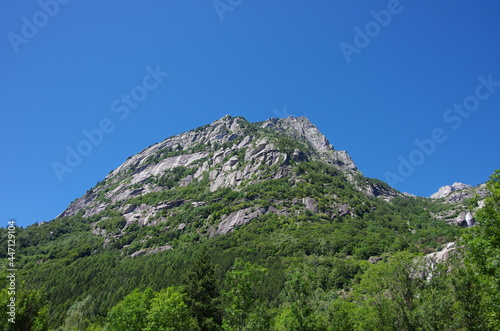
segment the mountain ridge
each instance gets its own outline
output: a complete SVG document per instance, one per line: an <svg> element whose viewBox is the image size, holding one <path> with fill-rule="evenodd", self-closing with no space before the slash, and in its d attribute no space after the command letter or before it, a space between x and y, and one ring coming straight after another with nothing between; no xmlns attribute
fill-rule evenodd
<svg viewBox="0 0 500 331"><path fill-rule="evenodd" d="M165 195L175 187L186 187L194 185L208 185L210 193L227 187L237 191L260 182L284 179L296 183L303 180L293 172L294 167L300 163L318 161L335 167L355 189L367 196L377 197L387 201L399 196L412 196L398 191L384 183L371 179L369 184L346 151L338 151L310 120L305 117L270 118L264 121L251 123L242 117L226 115L208 124L167 138L161 142L152 145L130 157L95 186L69 205L58 217L81 215L86 218L103 215L110 210L116 210L124 220L124 230L135 222L141 226L150 226L167 221L169 211L185 204L200 206L207 202L185 199L182 195L173 200L162 198L149 199L145 197ZM445 198L443 202L459 207L434 215L447 223L468 227L473 214L461 207L462 202L477 195L482 199L486 196L484 186L473 187L459 182L442 188L430 197L436 199ZM227 233L267 213L290 216L289 207L279 206L268 206L264 203L259 205L246 205L221 215L217 224L206 225L206 231L210 237ZM330 212L332 216L354 215L353 207L339 198ZM317 213L318 200L311 196L302 196L291 205L301 204L307 210ZM96 223L93 233L107 235ZM186 222L175 225L184 230Z"/></svg>
<svg viewBox="0 0 500 331"><path fill-rule="evenodd" d="M184 184L194 179L198 179L210 168L215 168L210 171L211 189L213 191L220 187L234 186L247 176L257 173L257 167L248 167L240 171L233 171L239 158L235 155L228 160L223 158L237 150L250 149L243 157L245 161L255 161L268 166L285 165L291 161L299 161L311 158L324 161L333 165L344 171L360 174L359 170L346 151L337 151L323 134L305 117L272 118L265 121L252 123L241 117L227 115L211 123L183 133L169 137L161 142L152 145L131 157L118 167L110 172L103 181L99 183L80 198L73 202L57 217L73 216L83 209L88 209L90 203L95 201L96 195L103 191L98 188L104 182L112 182L125 175L131 175L130 183L114 187L111 193L106 194L107 198L116 201L159 190L153 185L146 185L141 190L137 187L149 178L156 177L168 170L179 167L189 167L205 160L195 173L186 176ZM274 132L277 137L289 136L301 143L303 148L295 148L287 154L279 151L276 140L260 134L255 135L255 130L260 128L269 132ZM86 213L86 217L91 216L105 209L105 203L95 207L93 211ZM310 149L312 155L307 155L302 149ZM222 167L216 168L223 161ZM254 127L248 129L249 125Z"/></svg>

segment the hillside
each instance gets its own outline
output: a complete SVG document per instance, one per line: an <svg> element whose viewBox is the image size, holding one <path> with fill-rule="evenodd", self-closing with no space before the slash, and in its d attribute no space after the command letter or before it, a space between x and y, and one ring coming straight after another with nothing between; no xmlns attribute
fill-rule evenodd
<svg viewBox="0 0 500 331"><path fill-rule="evenodd" d="M477 199L482 200L489 194L484 185L479 188L465 187L435 199L409 196L401 193L381 181L363 176L347 152L336 150L324 135L305 117L275 118L253 124L240 117L225 116L211 124L171 137L132 156L80 198L76 200L54 220L18 229L17 238L18 279L25 282L20 292L31 306L17 316L31 327L87 330L125 330L119 316L128 322L147 314L148 319L126 329L144 329L159 330L163 328L216 330L222 327L229 330L258 330L281 329L322 330L336 321L349 329L362 328L369 324L369 316L355 324L357 291L373 294L367 277L375 277L377 286L382 285L379 267L398 268L392 261L410 263L415 257L439 251L445 244L458 240L477 210ZM167 320L169 305L175 299L177 309L171 314L184 316L183 321L161 326ZM140 306L137 301L146 305L135 315L121 315L126 304ZM0 255L4 260L9 256L3 246ZM415 321L425 311L415 311ZM7 238L7 231L2 228L2 239ZM155 316L156 308L164 312ZM405 323L394 328L403 330Z"/></svg>

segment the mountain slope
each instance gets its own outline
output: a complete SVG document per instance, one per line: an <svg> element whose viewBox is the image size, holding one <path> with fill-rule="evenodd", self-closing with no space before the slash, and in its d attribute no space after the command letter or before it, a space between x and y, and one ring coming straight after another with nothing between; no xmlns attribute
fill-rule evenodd
<svg viewBox="0 0 500 331"><path fill-rule="evenodd" d="M293 165L306 161L321 161L331 165L344 172L350 180L361 174L349 156L345 151L336 151L328 141L310 121L303 117L298 118L272 119L258 123L249 123L244 118L226 116L209 125L169 138L162 142L154 145L131 157L81 198L72 203L60 216L71 216L81 213L85 218L97 215L110 208L119 209L129 223L134 221L144 226L161 211L173 207L173 204L147 205L136 206L129 203L132 199L170 190L177 186L184 187L192 183L200 183L207 179L212 193L220 188L238 189L268 179L279 179L292 176ZM374 195L385 194L389 197L397 195L395 190L361 184L358 187Z"/></svg>
<svg viewBox="0 0 500 331"><path fill-rule="evenodd" d="M262 264L272 272L275 282L262 288L268 306L279 305L279 294L284 284L286 271L291 267L318 266L316 261L330 265L351 266L353 271L342 276L324 275L326 284L334 284L338 290L348 288L368 260L374 261L402 250L425 253L435 252L445 243L455 240L461 232L461 227L447 224L437 216L454 213L455 205L433 199L405 196L379 180L364 177L346 152L336 150L311 122L305 118L270 119L263 122L251 123L240 117L225 116L213 123L167 139L146 149L131 157L83 196L75 201L55 220L19 230L18 236L21 277L35 287L45 288L51 309L50 324L55 327L62 324L73 306L86 300L92 303L91 315L104 318L111 307L134 289L152 287L155 291L170 286L183 284L183 275L190 266L193 254L203 247L207 247L219 268L219 286L236 258Z"/></svg>

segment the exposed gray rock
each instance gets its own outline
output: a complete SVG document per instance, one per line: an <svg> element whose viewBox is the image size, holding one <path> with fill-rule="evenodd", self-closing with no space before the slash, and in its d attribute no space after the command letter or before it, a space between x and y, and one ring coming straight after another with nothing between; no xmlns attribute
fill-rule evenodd
<svg viewBox="0 0 500 331"><path fill-rule="evenodd" d="M453 223L459 226L463 227L467 227L466 217L466 213L464 211L457 216L455 220L452 220Z"/></svg>
<svg viewBox="0 0 500 331"><path fill-rule="evenodd" d="M267 207L263 207L259 208L254 211L254 207L250 207L239 210L228 215L224 215L221 217L221 221L218 225L217 229L213 234L224 234L232 231L235 227L243 225L258 217L267 213L274 213L280 215L288 215L288 212L285 210L280 210L272 206Z"/></svg>
<svg viewBox="0 0 500 331"><path fill-rule="evenodd" d="M290 116L290 117L278 119L274 118L268 120L263 123L261 127L287 132L291 136L301 141L307 142L316 150L321 152L324 151L329 151L333 150L333 147L324 135L305 117L294 117Z"/></svg>
<svg viewBox="0 0 500 331"><path fill-rule="evenodd" d="M305 153L297 148L295 148L292 157L295 162L307 161L307 157Z"/></svg>
<svg viewBox="0 0 500 331"><path fill-rule="evenodd" d="M467 228L472 226L475 224L475 220L472 213L467 211L462 211L455 217L449 217L453 215L454 214L449 214L442 216L438 216L437 218L441 219L445 219L446 223L451 224L457 225L461 227ZM453 213L453 210L450 210L449 213Z"/></svg>
<svg viewBox="0 0 500 331"><path fill-rule="evenodd" d="M437 265L444 262L450 258L456 251L455 241L445 244L442 250L428 254L421 258L415 260L415 268L412 273L413 273L413 277L419 277L425 279L429 281L432 279L434 271Z"/></svg>
<svg viewBox="0 0 500 331"><path fill-rule="evenodd" d="M125 205L122 209L122 213L124 214L128 214L134 211L137 207L136 205L128 204L129 205Z"/></svg>
<svg viewBox="0 0 500 331"><path fill-rule="evenodd" d="M224 215L221 219L221 222L218 224L217 233L222 234L232 231L235 227L246 224L252 219L262 214L257 213L251 213L252 208L250 206L249 208L241 209L228 215Z"/></svg>
<svg viewBox="0 0 500 331"><path fill-rule="evenodd" d="M200 207L201 206L206 205L206 202L202 201L198 202L192 202L191 205L196 208L196 207Z"/></svg>
<svg viewBox="0 0 500 331"><path fill-rule="evenodd" d="M347 151L334 151L332 152L323 154L323 158L327 160L341 169L341 170L346 171L359 172L359 170L355 164L354 163Z"/></svg>
<svg viewBox="0 0 500 331"><path fill-rule="evenodd" d="M302 199L302 201L306 208L314 213L317 213L318 211L318 204L316 200L312 198L308 197Z"/></svg>
<svg viewBox="0 0 500 331"><path fill-rule="evenodd" d="M455 246L455 242L451 242L446 244L442 250L432 253L426 255L425 258L436 263L440 263L448 259L449 257L456 248Z"/></svg>
<svg viewBox="0 0 500 331"><path fill-rule="evenodd" d="M193 182L194 178L192 175L189 175L187 176L181 180L180 181L178 185L182 187L184 187Z"/></svg>
<svg viewBox="0 0 500 331"><path fill-rule="evenodd" d="M444 202L451 205L451 208L436 214L432 213L431 214L438 219L444 220L446 223L456 225L463 227L470 227L475 225L475 221L474 216L478 209L484 207L484 200L489 194L485 184L482 184L475 187L467 188L452 192L444 198ZM472 198L478 198L478 205L471 210L467 201L467 200Z"/></svg>
<svg viewBox="0 0 500 331"><path fill-rule="evenodd" d="M245 164L244 168L238 167L240 160L235 156L231 157L228 161L223 164L222 163L224 156L230 154L234 150L230 150L215 154L213 164L222 164L221 168L216 168L210 172L209 176L210 180L210 190L214 191L221 187L238 187L243 180L261 173L260 167L264 165L269 167L275 165L282 165L286 158L286 154L279 151L274 144L269 142L267 137L256 142L254 147L248 147L244 159Z"/></svg>
<svg viewBox="0 0 500 331"><path fill-rule="evenodd" d="M323 134L319 131L317 127L310 122L306 117L291 117L277 119L276 117L263 122L262 127L280 132L286 132L287 135L305 143L310 146L318 158L324 161L334 165L345 171L360 172L346 151L337 151Z"/></svg>
<svg viewBox="0 0 500 331"><path fill-rule="evenodd" d="M348 215L353 215L350 208L352 208L347 204L340 204L335 208L337 208L337 212L333 214L332 214L331 218L334 219L338 217L340 218L341 217Z"/></svg>
<svg viewBox="0 0 500 331"><path fill-rule="evenodd" d="M87 218L100 213L104 211L107 208L108 204L108 203L99 201L91 207L85 210L83 217ZM63 215L66 216L70 216L68 215ZM78 211L75 212L75 213L76 214Z"/></svg>
<svg viewBox="0 0 500 331"><path fill-rule="evenodd" d="M170 209L181 206L182 205L186 203L186 200L180 199L178 200L170 201L166 201L159 204L153 207L157 210L155 211L158 211L166 209Z"/></svg>
<svg viewBox="0 0 500 331"><path fill-rule="evenodd" d="M131 258L135 258L135 257L148 255L164 251L172 249L172 246L168 245L166 245L164 246L149 248L141 249L137 251L130 255Z"/></svg>
<svg viewBox="0 0 500 331"><path fill-rule="evenodd" d="M271 119L258 123L262 127L274 132L268 136L265 131L251 134L244 130L249 123L242 118L225 116L210 124L169 138L145 149L128 159L116 169L110 172L103 181L83 196L72 203L60 216L72 216L82 211L85 218L101 213L112 204L126 204L127 200L153 192L159 192L170 188L158 185L155 181L168 171L181 166L195 169L194 174L181 178L177 185L186 186L208 175L211 192L227 186L238 190L243 182L250 184L267 179L279 179L291 174L290 159L299 162L310 160L319 160L327 162L346 172L348 179L353 180L351 173L360 173L346 151L336 151L323 134L306 117L291 117L280 119ZM148 219L154 219L159 206L149 206L139 209L129 204L120 209L128 224L134 222L144 225L152 224ZM304 144L307 152L296 147L291 155L279 150L274 134L283 135ZM276 165L272 174L265 171Z"/></svg>
<svg viewBox="0 0 500 331"><path fill-rule="evenodd" d="M482 199L484 199L487 195L488 197L488 191L485 184L482 184L475 187L451 192L448 196L445 197L445 202L453 204L462 203L464 200L472 198L477 196Z"/></svg>
<svg viewBox="0 0 500 331"><path fill-rule="evenodd" d="M443 198L447 196L451 193L455 191L461 190L472 187L471 185L455 182L454 184L450 185L443 186L439 188L438 192L435 193L430 196L431 198L436 199Z"/></svg>
<svg viewBox="0 0 500 331"><path fill-rule="evenodd" d="M171 209L182 205L188 201L180 199L182 200L169 201L165 201L154 206L150 206L146 204L142 204L139 206L132 207L132 205L127 205L121 208L122 214L126 221L125 228L132 223L137 223L142 226L149 226L154 225L160 222L165 221L164 219L155 219L154 221L150 221L150 219L154 219L156 215L159 211Z"/></svg>
<svg viewBox="0 0 500 331"><path fill-rule="evenodd" d="M382 260L384 259L382 257L372 256L367 260L372 264L373 264L377 263Z"/></svg>
<svg viewBox="0 0 500 331"><path fill-rule="evenodd" d="M395 197L400 195L398 192L391 188L386 187L382 185L376 184L368 184L364 185L358 186L358 189L365 192L368 195L380 198L386 201L389 201Z"/></svg>
<svg viewBox="0 0 500 331"><path fill-rule="evenodd" d="M131 185L139 183L151 177L157 176L162 174L166 171L180 166L187 166L196 161L204 158L208 156L209 152L200 152L196 153L176 156L167 158L163 160L156 164L151 164L141 171L137 173L132 176ZM146 162L147 158L145 158L140 162Z"/></svg>

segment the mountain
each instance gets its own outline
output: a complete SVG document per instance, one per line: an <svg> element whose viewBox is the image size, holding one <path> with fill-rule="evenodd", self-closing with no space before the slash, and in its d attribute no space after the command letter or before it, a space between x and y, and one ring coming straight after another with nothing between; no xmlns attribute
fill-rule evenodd
<svg viewBox="0 0 500 331"><path fill-rule="evenodd" d="M51 328L100 330L104 326L112 330L129 329L115 321L129 320L112 317L129 304L137 310L161 301L134 302L142 295L167 295L172 300L180 300L178 314L191 314L189 320L204 329L218 329L223 320L239 330L247 318L252 319L256 330L272 328L269 323L283 323L299 301L319 313L335 301L350 309L351 296L372 267L404 252L427 254L439 251L445 245L456 240L472 222L475 197L486 198L487 192L484 185L476 188L452 186L455 191L439 199L417 197L399 192L382 181L364 176L346 151L337 151L324 135L305 117L272 118L261 122L251 123L241 117L225 116L212 123L166 139L132 156L71 204L55 220L17 229L18 280L30 286L19 290L31 307L18 317L36 324L32 317L36 315ZM246 308L237 308L231 298L244 292L248 295ZM0 259L8 258L8 249L0 246ZM7 243L8 229L0 229L0 238ZM323 311L321 320L328 324L332 315ZM205 303L199 302L202 293L212 293ZM148 311L142 310L136 313L144 319ZM201 316L196 312L206 311L210 316ZM297 329L294 325L276 329ZM241 290L232 290L234 286L244 286ZM201 304L215 309L200 309ZM266 283L257 274L265 274Z"/></svg>
<svg viewBox="0 0 500 331"><path fill-rule="evenodd" d="M211 193L223 188L239 190L244 187L270 179L278 180L286 178L290 181L300 180L293 170L295 165L304 162L321 162L332 166L344 174L359 190L371 195L389 199L400 194L382 183L370 184L354 179L363 176L346 151L337 151L320 131L305 117L274 118L258 123L251 123L240 117L232 117L227 115L211 124L171 137L160 143L151 146L130 158L84 195L72 203L59 217L72 216L82 213L85 218L97 215L110 208L118 210L126 220L126 227L135 222L142 226L167 221L164 215L165 211L187 203L199 206L207 201L188 201L182 198L175 201L155 200L155 204L141 203L145 197L156 196L177 186L182 187L207 182ZM246 223L250 219L259 216L261 212L253 213L247 207L246 211L239 211L238 216L230 215L219 223L216 233L226 233L236 224ZM305 197L306 208L312 209L312 205L316 204L313 198ZM273 208L265 212L277 212Z"/></svg>
<svg viewBox="0 0 500 331"><path fill-rule="evenodd" d="M471 185L455 182L454 184L450 185L443 186L439 188L438 192L434 193L429 197L436 199L442 198L447 196L453 192L460 190L473 187Z"/></svg>

